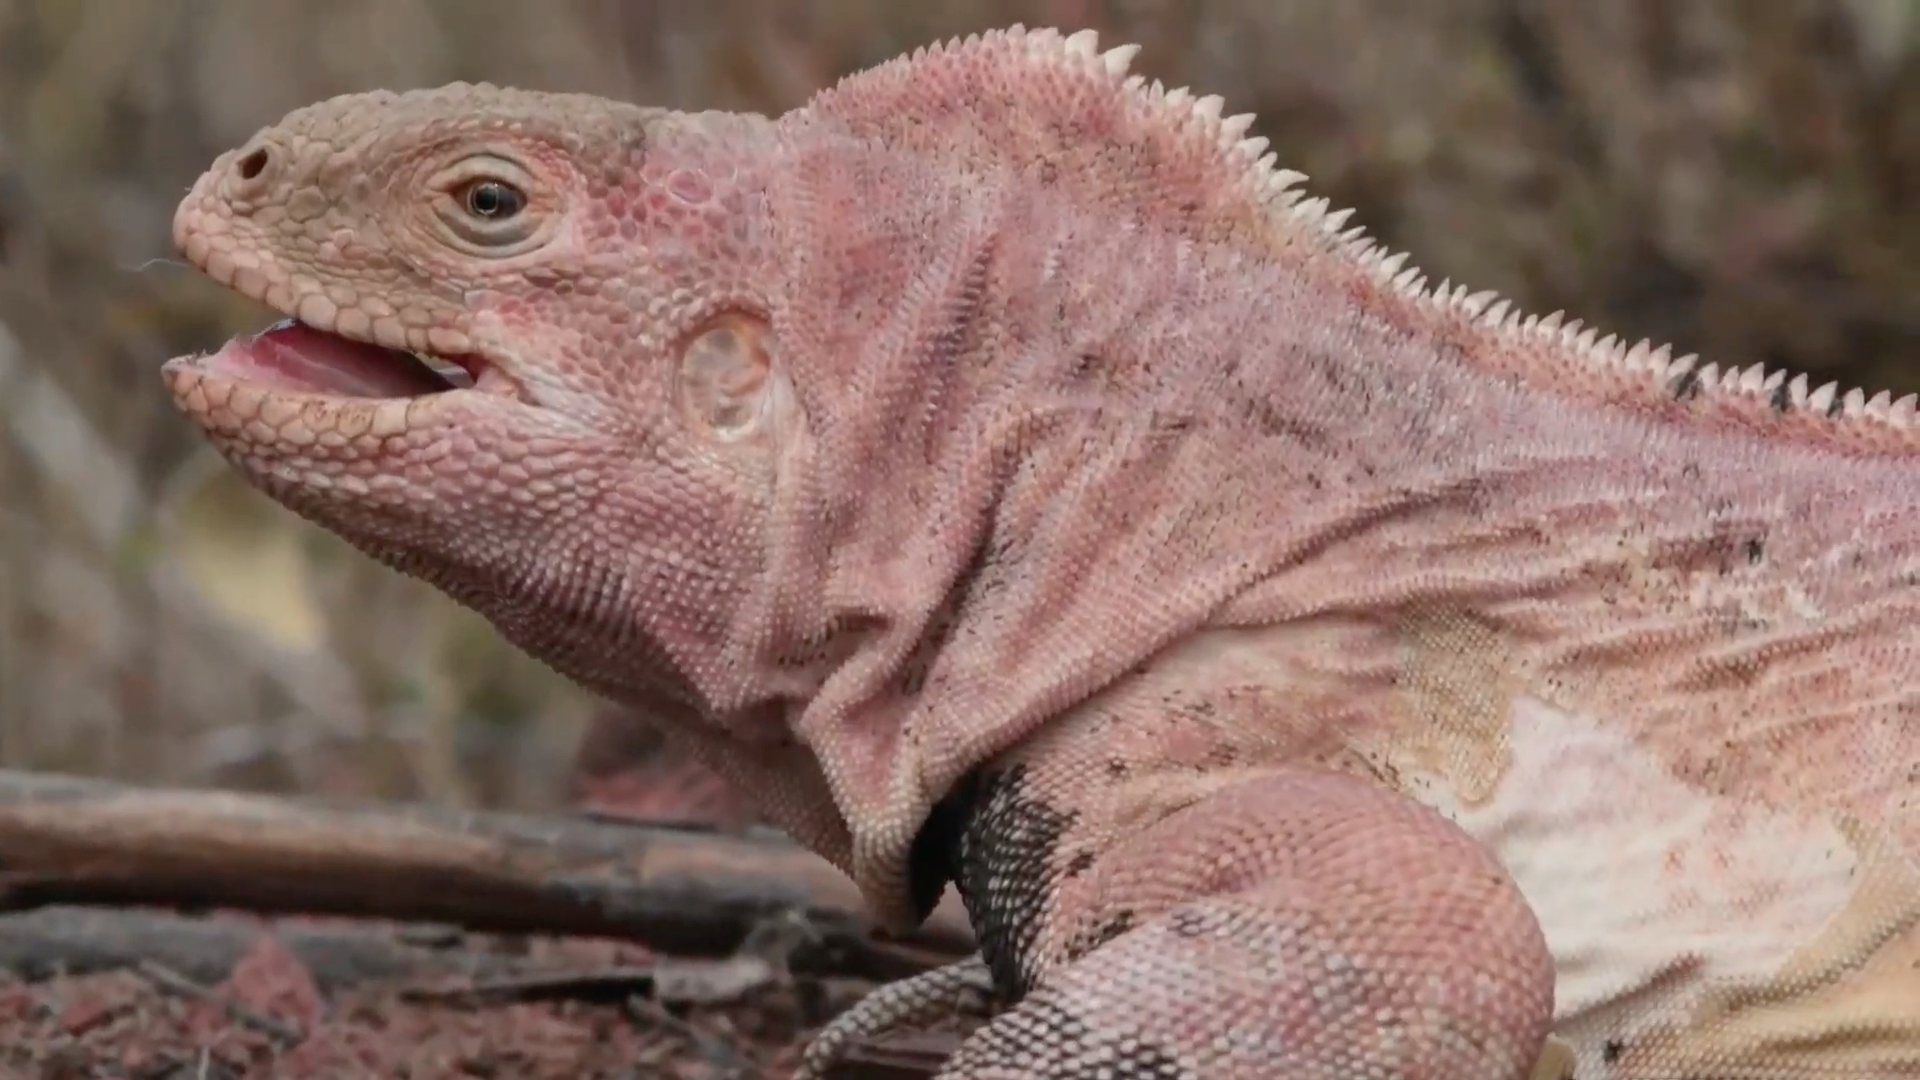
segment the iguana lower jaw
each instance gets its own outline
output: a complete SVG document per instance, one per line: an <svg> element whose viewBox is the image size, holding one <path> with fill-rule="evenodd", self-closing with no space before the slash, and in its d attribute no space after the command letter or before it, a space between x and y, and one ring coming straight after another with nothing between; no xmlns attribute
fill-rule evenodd
<svg viewBox="0 0 1920 1080"><path fill-rule="evenodd" d="M358 547L390 563L403 563L438 582L453 581L484 563L502 568L526 558L511 540L488 549L465 538L422 548L412 539L440 527L447 502L472 486L530 474L516 450L544 429L557 436L554 413L531 402L503 366L474 351L445 350L451 359L378 343L363 326L358 337L336 332L339 318L318 316L301 295L259 287L259 274L238 278L207 260L205 244L182 244L191 261L247 297L284 308L307 308L308 319L289 317L255 333L236 336L214 351L175 358L161 370L172 399L244 477L307 518L349 537ZM491 434L494 453L477 459L470 447L480 432Z"/></svg>
<svg viewBox="0 0 1920 1080"><path fill-rule="evenodd" d="M357 341L289 320L256 334L239 336L209 354L173 359L162 372L175 403L244 478L295 513L344 538L367 555L478 605L508 637L564 661L580 651L575 642L618 631L618 612L591 593L573 605L556 605L551 598L566 594L539 571L541 552L569 552L587 520L580 495L594 488L557 479L527 447L541 443L568 447L571 458L585 462L609 459L619 451L609 442L555 423L560 415L521 400L496 368L473 363L479 378L440 371L411 353ZM453 516L471 490L521 490L522 494L488 530L452 530Z"/></svg>
<svg viewBox="0 0 1920 1080"><path fill-rule="evenodd" d="M647 546L642 533L675 534L685 529L685 505L752 505L752 498L719 485L694 493L685 474L670 481L631 466L640 438L624 425L602 426L569 410L540 403L500 366L471 353L432 359L287 320L254 334L237 336L212 353L175 358L163 366L164 381L177 406L246 480L297 514L347 540L367 555L435 586L490 620L508 639L578 682L625 702L700 699L678 658L718 627L632 602L659 582L618 553L627 541ZM465 508L478 497L495 506L485 529L463 527ZM751 579L747 567L732 566L711 578L731 585ZM608 641L629 642L624 659L608 652Z"/></svg>

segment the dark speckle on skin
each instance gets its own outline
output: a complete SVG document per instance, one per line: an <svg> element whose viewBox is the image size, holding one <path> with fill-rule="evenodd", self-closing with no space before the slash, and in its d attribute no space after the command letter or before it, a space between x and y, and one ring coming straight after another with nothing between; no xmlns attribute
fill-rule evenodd
<svg viewBox="0 0 1920 1080"><path fill-rule="evenodd" d="M1699 395L1701 388L1701 376L1698 366L1693 366L1673 378L1669 385L1669 392L1676 401L1690 401Z"/></svg>
<svg viewBox="0 0 1920 1080"><path fill-rule="evenodd" d="M1199 937L1207 931L1207 918L1202 912L1187 908L1178 908L1168 913L1167 922L1169 930L1177 936L1186 937Z"/></svg>
<svg viewBox="0 0 1920 1080"><path fill-rule="evenodd" d="M1063 957L1068 963L1076 960L1134 928L1137 924L1137 917L1131 909L1122 908L1108 914L1100 921L1090 926L1084 927L1074 934L1063 948Z"/></svg>

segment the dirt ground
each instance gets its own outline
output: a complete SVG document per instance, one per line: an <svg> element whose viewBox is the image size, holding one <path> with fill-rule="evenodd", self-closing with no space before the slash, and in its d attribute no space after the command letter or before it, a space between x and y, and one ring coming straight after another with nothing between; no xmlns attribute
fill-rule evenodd
<svg viewBox="0 0 1920 1080"><path fill-rule="evenodd" d="M9 1077L73 1080L98 1077L137 1080L240 1080L244 1078L477 1078L784 1077L791 1069L805 996L760 964L661 962L636 948L615 943L547 940L491 945L526 953L525 976L357 986L325 994L299 960L262 924L256 942L223 982L206 987L158 965L0 985L0 1062Z"/></svg>
<svg viewBox="0 0 1920 1080"><path fill-rule="evenodd" d="M0 975L0 1075L10 1080L316 1080L470 1078L481 1080L640 1080L780 1080L789 1076L811 1032L872 988L865 981L792 976L778 960L745 954L717 960L657 956L636 945L601 940L481 937L438 928L391 926L382 931L415 940L435 935L483 974L382 979L325 987L280 936L308 920L261 920L225 913L202 917L245 924L255 936L222 980L205 983L160 962L143 961L108 970L33 979ZM903 1080L926 1075L955 1043L958 1031L934 1031L871 1047L836 1074L846 1080Z"/></svg>

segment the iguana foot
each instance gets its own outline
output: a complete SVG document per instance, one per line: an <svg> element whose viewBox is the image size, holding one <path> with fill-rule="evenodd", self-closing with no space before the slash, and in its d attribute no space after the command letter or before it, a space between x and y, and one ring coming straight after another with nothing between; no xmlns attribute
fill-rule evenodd
<svg viewBox="0 0 1920 1080"><path fill-rule="evenodd" d="M820 1080L858 1043L907 1027L924 1026L955 1016L984 1018L992 1013L994 992L993 981L983 960L976 956L879 987L822 1029L808 1046L791 1080Z"/></svg>

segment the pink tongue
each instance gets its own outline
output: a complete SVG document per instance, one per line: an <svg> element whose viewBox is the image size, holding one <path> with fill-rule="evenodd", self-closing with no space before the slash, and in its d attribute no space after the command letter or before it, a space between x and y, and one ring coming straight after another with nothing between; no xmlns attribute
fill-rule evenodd
<svg viewBox="0 0 1920 1080"><path fill-rule="evenodd" d="M236 337L201 363L204 367L268 387L362 397L410 397L450 390L453 384L411 354L352 341L287 320L251 336Z"/></svg>

